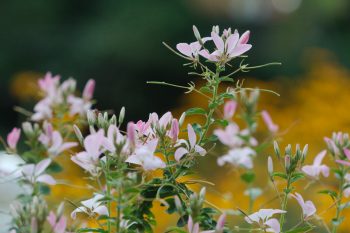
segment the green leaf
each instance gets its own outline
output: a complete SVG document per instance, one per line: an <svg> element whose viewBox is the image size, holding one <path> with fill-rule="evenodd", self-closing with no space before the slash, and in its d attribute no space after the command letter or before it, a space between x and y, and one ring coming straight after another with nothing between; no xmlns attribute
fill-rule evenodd
<svg viewBox="0 0 350 233"><path fill-rule="evenodd" d="M286 180L288 179L287 175L285 173L277 172L273 172L272 177L278 177L282 178Z"/></svg>
<svg viewBox="0 0 350 233"><path fill-rule="evenodd" d="M335 191L329 190L324 190L320 191L317 193L329 195L334 201L337 197L337 193Z"/></svg>
<svg viewBox="0 0 350 233"><path fill-rule="evenodd" d="M199 89L199 90L204 93L210 93L211 95L212 91L211 88L210 88L206 86L202 87Z"/></svg>
<svg viewBox="0 0 350 233"><path fill-rule="evenodd" d="M214 123L219 125L225 127L229 124L227 120L223 119L216 119L214 122Z"/></svg>
<svg viewBox="0 0 350 233"><path fill-rule="evenodd" d="M225 77L222 77L221 76L220 81L225 82L234 82L234 79L227 76L223 76Z"/></svg>
<svg viewBox="0 0 350 233"><path fill-rule="evenodd" d="M48 168L48 171L55 173L58 173L63 171L63 167L59 164L56 162L52 162Z"/></svg>
<svg viewBox="0 0 350 233"><path fill-rule="evenodd" d="M49 195L51 191L49 186L48 185L40 184L39 188L39 192L44 195Z"/></svg>
<svg viewBox="0 0 350 233"><path fill-rule="evenodd" d="M186 111L186 116L195 115L205 115L208 113L202 108L191 108Z"/></svg>
<svg viewBox="0 0 350 233"><path fill-rule="evenodd" d="M255 177L256 177L254 172L251 172L249 171L241 175L241 177L240 177L242 181L246 182L248 184L253 183L255 179Z"/></svg>
<svg viewBox="0 0 350 233"><path fill-rule="evenodd" d="M302 179L306 176L302 173L295 173L292 175L291 182L292 183L293 183L300 179Z"/></svg>

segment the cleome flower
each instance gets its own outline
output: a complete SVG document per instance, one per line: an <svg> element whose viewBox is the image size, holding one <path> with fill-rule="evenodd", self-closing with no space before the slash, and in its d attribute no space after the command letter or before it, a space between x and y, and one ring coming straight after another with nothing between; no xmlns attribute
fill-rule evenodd
<svg viewBox="0 0 350 233"><path fill-rule="evenodd" d="M249 169L253 168L253 164L252 157L256 155L256 153L252 148L248 147L245 147L241 148L237 148L229 150L228 153L218 158L217 162L219 166L222 166L227 163L232 165L236 167L243 167Z"/></svg>
<svg viewBox="0 0 350 233"><path fill-rule="evenodd" d="M199 145L195 143L197 143L197 141L196 134L191 124L188 124L187 129L189 142L185 141L187 140L180 139L177 144L177 145L181 145L182 144L186 146L184 147L180 147L176 150L174 155L176 160L176 161L180 161L181 158L185 155L191 153L197 153L203 156L206 154L206 150Z"/></svg>
<svg viewBox="0 0 350 233"><path fill-rule="evenodd" d="M260 228L266 232L280 233L280 224L278 220L274 218L271 218L273 215L278 214L286 213L286 211L277 209L260 209L259 211L245 217L245 221L251 224L255 223L255 224L259 225Z"/></svg>
<svg viewBox="0 0 350 233"><path fill-rule="evenodd" d="M137 146L133 154L128 157L126 161L126 162L142 166L145 171L150 171L165 167L166 165L160 158L154 155L155 152L157 147L158 142L157 138L147 142L146 144Z"/></svg>
<svg viewBox="0 0 350 233"><path fill-rule="evenodd" d="M99 163L100 157L103 152L107 150L111 150L112 152L115 148L114 147L110 142L104 135L104 131L102 129L97 132L93 133L86 137L84 141L84 145L85 151L79 153L74 156L71 157L71 160L78 165L91 174L91 175L96 176L99 174Z"/></svg>
<svg viewBox="0 0 350 233"><path fill-rule="evenodd" d="M212 230L200 231L199 227L199 223L194 223L193 218L190 216L189 216L187 225L188 233L223 233L225 223L226 219L226 215L225 213L221 215L218 220L217 223L215 230Z"/></svg>
<svg viewBox="0 0 350 233"><path fill-rule="evenodd" d="M244 137L245 139L248 135L249 136L249 132L246 130L240 130L237 124L232 122L227 125L225 129L218 129L214 130L214 135L216 135L221 143L231 148L236 148L242 146L245 142ZM257 145L257 142L255 138L251 137L250 136L248 140L248 141L250 145L255 146Z"/></svg>
<svg viewBox="0 0 350 233"><path fill-rule="evenodd" d="M81 202L82 206L81 206L77 208L71 213L71 217L72 219L76 219L76 214L79 213L84 213L90 216L90 217L94 217L96 214L99 215L104 215L108 216L109 215L107 207L103 205L101 199L105 197L104 196L100 194L94 194L96 195L92 198Z"/></svg>
<svg viewBox="0 0 350 233"><path fill-rule="evenodd" d="M312 165L306 165L302 167L302 171L311 178L318 179L320 174L321 174L325 177L328 177L329 175L329 168L327 165L323 165L322 162L322 161L325 156L327 152L326 150L323 150L316 156Z"/></svg>
<svg viewBox="0 0 350 233"><path fill-rule="evenodd" d="M15 151L21 134L21 129L17 128L13 128L11 132L7 135L7 143L10 149Z"/></svg>
<svg viewBox="0 0 350 233"><path fill-rule="evenodd" d="M62 153L62 152L78 145L76 142L64 142L62 137L60 133L57 131L53 130L53 128L51 124L47 122L44 122L43 126L44 130L44 132L40 135L38 140L48 149L48 153L54 157L55 157Z"/></svg>
<svg viewBox="0 0 350 233"><path fill-rule="evenodd" d="M187 57L193 59L197 59L199 53L202 48L202 45L197 41L190 43L178 43L176 46L177 50ZM210 37L206 37L201 39L203 43L207 42L208 41L212 39Z"/></svg>
<svg viewBox="0 0 350 233"><path fill-rule="evenodd" d="M202 49L204 50L199 51L199 54L210 61L215 62L226 62L230 60L243 54L251 49L253 45L247 44L249 38L250 32L246 31L240 38L238 31L236 29L232 35L226 30L224 34L220 37L216 31L211 31L211 38L214 43L216 47L216 51L209 53L207 49Z"/></svg>
<svg viewBox="0 0 350 233"><path fill-rule="evenodd" d="M303 214L304 218L305 219L306 219L311 216L315 214L316 212L316 208L312 201L309 200L309 201L304 202L304 200L302 196L298 193L295 193L290 195L297 200L302 209Z"/></svg>
<svg viewBox="0 0 350 233"><path fill-rule="evenodd" d="M22 166L21 170L23 179L33 184L37 182L44 183L50 185L55 185L56 183L55 179L51 176L47 174L44 174L45 170L47 169L51 162L51 159L45 159L36 164L27 164L23 166Z"/></svg>
<svg viewBox="0 0 350 233"><path fill-rule="evenodd" d="M47 220L50 226L53 233L66 233L67 222L67 218L64 216L60 216L62 217L57 218L56 214L52 211L50 211L49 216L48 214Z"/></svg>

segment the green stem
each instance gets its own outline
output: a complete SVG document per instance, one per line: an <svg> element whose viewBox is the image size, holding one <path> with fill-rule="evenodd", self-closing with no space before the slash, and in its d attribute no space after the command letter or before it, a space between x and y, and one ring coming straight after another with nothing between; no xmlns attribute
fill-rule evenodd
<svg viewBox="0 0 350 233"><path fill-rule="evenodd" d="M111 194L111 189L110 185L108 181L109 177L110 162L108 156L106 158L106 167L105 174L107 190L106 191L109 198L110 198ZM107 225L108 233L112 232L111 231L111 223L109 218L107 221ZM111 214L111 201L109 200L107 204L108 212L110 216Z"/></svg>
<svg viewBox="0 0 350 233"><path fill-rule="evenodd" d="M287 207L288 197L289 191L290 193L291 179L291 175L288 175L287 183L287 187L285 188L284 193L285 194L283 199L282 201L282 205L281 209L285 211ZM281 230L283 230L283 228L285 220L285 213L282 213L280 217L280 222L279 220L280 224Z"/></svg>
<svg viewBox="0 0 350 233"><path fill-rule="evenodd" d="M340 179L339 188L339 192L337 196L336 205L336 215L334 219L333 220L337 222L339 221L340 215L342 210L341 207L341 201L343 197L343 189L345 182L345 172L343 166L341 169L342 174ZM332 229L332 233L336 233L340 224L338 222L337 224L333 224Z"/></svg>

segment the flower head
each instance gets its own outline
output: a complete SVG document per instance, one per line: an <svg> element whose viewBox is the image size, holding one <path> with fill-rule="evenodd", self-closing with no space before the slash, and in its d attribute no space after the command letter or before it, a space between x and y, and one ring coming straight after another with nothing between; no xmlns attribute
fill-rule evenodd
<svg viewBox="0 0 350 233"><path fill-rule="evenodd" d="M255 223L259 225L261 229L263 229L267 232L280 233L280 225L278 220L274 218L271 218L273 215L286 213L286 211L277 209L260 209L259 211L245 217L246 223L247 221L250 225L251 224Z"/></svg>
<svg viewBox="0 0 350 233"><path fill-rule="evenodd" d="M238 148L232 149L226 154L218 158L217 162L219 166L222 166L227 163L237 167L243 167L249 169L253 168L253 164L252 157L256 155L256 153L252 148L248 147L244 147L242 148Z"/></svg>
<svg viewBox="0 0 350 233"><path fill-rule="evenodd" d="M165 167L166 165L160 158L154 155L155 151L157 147L158 142L157 138L153 140L149 141L145 144L137 147L132 155L131 155L127 158L126 162L142 166L145 171L150 171Z"/></svg>
<svg viewBox="0 0 350 233"><path fill-rule="evenodd" d="M44 132L40 135L38 140L48 149L49 154L55 157L56 156L62 153L62 152L78 145L76 142L64 142L60 132L53 130L53 128L51 124L46 122L44 122L43 129L44 127Z"/></svg>
<svg viewBox="0 0 350 233"><path fill-rule="evenodd" d="M322 161L325 156L327 152L325 149L324 151L322 151L316 156L312 165L306 165L302 167L302 171L307 175L310 177L317 179L318 179L320 174L321 174L325 177L328 177L329 175L329 167L326 165L322 164Z"/></svg>
<svg viewBox="0 0 350 233"><path fill-rule="evenodd" d="M189 153L197 153L203 156L206 154L206 150L199 145L197 143L197 139L196 134L191 124L188 124L187 129L189 142L188 142L185 140L179 140L178 145L184 144L186 146L184 147L180 147L176 150L174 155L176 160L179 161L185 155Z"/></svg>
<svg viewBox="0 0 350 233"><path fill-rule="evenodd" d="M51 162L51 159L45 159L36 164L27 164L23 166L22 166L21 170L23 178L23 179L28 181L33 184L36 182L39 182L51 185L55 185L56 183L55 179L51 176L47 174L44 174L45 170L47 169Z"/></svg>
<svg viewBox="0 0 350 233"><path fill-rule="evenodd" d="M315 214L316 212L316 208L312 201L308 201L304 202L304 200L302 196L298 193L294 193L294 194L290 195L297 200L302 209L304 218L305 219Z"/></svg>
<svg viewBox="0 0 350 233"><path fill-rule="evenodd" d="M104 215L108 216L109 215L107 207L103 205L101 199L105 197L104 196L100 194L95 194L95 195L92 199L86 200L81 202L82 206L79 207L74 210L71 214L72 219L75 219L77 213L84 213L92 217L96 215Z"/></svg>

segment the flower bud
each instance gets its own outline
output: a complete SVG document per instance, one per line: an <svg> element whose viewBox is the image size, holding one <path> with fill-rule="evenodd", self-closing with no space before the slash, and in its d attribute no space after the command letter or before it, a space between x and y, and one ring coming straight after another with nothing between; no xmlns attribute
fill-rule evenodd
<svg viewBox="0 0 350 233"><path fill-rule="evenodd" d="M275 153L279 159L281 156L279 146L277 142L278 141L274 141L274 149Z"/></svg>
<svg viewBox="0 0 350 233"><path fill-rule="evenodd" d="M32 217L31 222L31 228L30 233L38 233L38 223L36 218L34 217Z"/></svg>
<svg viewBox="0 0 350 233"><path fill-rule="evenodd" d="M289 145L285 148L285 154L287 155L291 155L292 153L291 144L287 144Z"/></svg>
<svg viewBox="0 0 350 233"><path fill-rule="evenodd" d="M175 196L174 199L175 205L179 213L182 213L183 209L183 208L180 198L177 196Z"/></svg>
<svg viewBox="0 0 350 233"><path fill-rule="evenodd" d="M226 102L224 106L224 119L229 120L234 116L237 105L237 102L233 100L229 100L231 101Z"/></svg>
<svg viewBox="0 0 350 233"><path fill-rule="evenodd" d="M194 25L193 24L193 29L194 35L198 42L203 46L203 42L201 38L201 36L196 26Z"/></svg>
<svg viewBox="0 0 350 233"><path fill-rule="evenodd" d="M181 116L180 115L179 123L180 128L183 124L186 116L186 112L183 112Z"/></svg>
<svg viewBox="0 0 350 233"><path fill-rule="evenodd" d="M102 113L98 113L97 119L97 123L98 127L103 128L104 128L105 124L105 120L103 114Z"/></svg>
<svg viewBox="0 0 350 233"><path fill-rule="evenodd" d="M304 162L308 152L308 144L306 144L303 149L302 154L302 162Z"/></svg>
<svg viewBox="0 0 350 233"><path fill-rule="evenodd" d="M119 116L118 123L120 126L123 122L125 117L125 107L123 106L120 111Z"/></svg>
<svg viewBox="0 0 350 233"><path fill-rule="evenodd" d="M86 83L86 85L83 92L83 98L86 100L91 100L93 97L94 92L95 88L95 80L91 79Z"/></svg>
<svg viewBox="0 0 350 233"><path fill-rule="evenodd" d="M291 164L291 159L289 155L286 155L285 158L285 166L287 173L289 169Z"/></svg>
<svg viewBox="0 0 350 233"><path fill-rule="evenodd" d="M268 172L270 176L272 175L273 171L273 161L270 155L268 158Z"/></svg>
<svg viewBox="0 0 350 233"><path fill-rule="evenodd" d="M57 216L58 218L62 216L64 213L64 202L61 202L57 209Z"/></svg>
<svg viewBox="0 0 350 233"><path fill-rule="evenodd" d="M215 228L215 233L222 233L224 230L224 228L226 220L226 213L223 213L219 218L217 222L216 229Z"/></svg>
<svg viewBox="0 0 350 233"><path fill-rule="evenodd" d="M130 143L131 147L134 147L136 143L136 135L135 124L133 122L129 122L127 126L127 137Z"/></svg>
<svg viewBox="0 0 350 233"><path fill-rule="evenodd" d="M117 120L116 115L113 115L109 121L109 124L112 125L116 125L117 124Z"/></svg>
<svg viewBox="0 0 350 233"><path fill-rule="evenodd" d="M79 126L73 125L73 128L76 136L79 142L82 146L84 146L84 142L83 144L84 138L79 128L77 127Z"/></svg>
<svg viewBox="0 0 350 233"><path fill-rule="evenodd" d="M170 132L170 137L174 143L177 142L179 133L179 124L177 119L174 119L173 118L171 127Z"/></svg>
<svg viewBox="0 0 350 233"><path fill-rule="evenodd" d="M96 116L95 111L91 110L88 110L87 113L87 117L88 123L89 125L93 125L96 124Z"/></svg>
<svg viewBox="0 0 350 233"><path fill-rule="evenodd" d="M33 137L34 131L32 125L30 122L24 122L22 125L23 132L24 132L26 136L30 138L32 135Z"/></svg>

